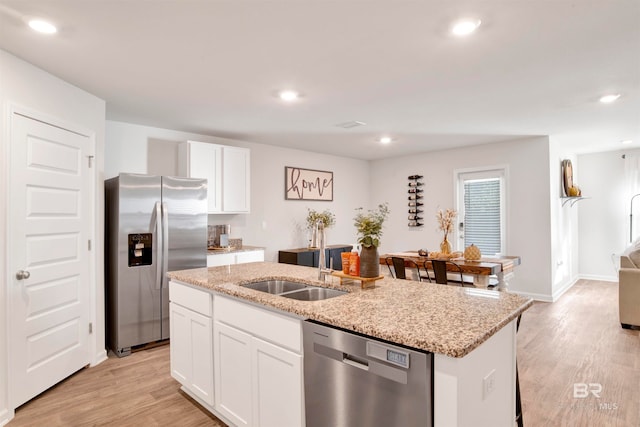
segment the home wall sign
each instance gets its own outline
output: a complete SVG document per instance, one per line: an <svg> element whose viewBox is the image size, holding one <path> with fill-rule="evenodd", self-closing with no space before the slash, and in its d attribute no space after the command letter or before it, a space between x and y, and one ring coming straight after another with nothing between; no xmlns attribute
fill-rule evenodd
<svg viewBox="0 0 640 427"><path fill-rule="evenodd" d="M285 166L285 200L304 200L327 201L333 201L333 172L316 170Z"/></svg>

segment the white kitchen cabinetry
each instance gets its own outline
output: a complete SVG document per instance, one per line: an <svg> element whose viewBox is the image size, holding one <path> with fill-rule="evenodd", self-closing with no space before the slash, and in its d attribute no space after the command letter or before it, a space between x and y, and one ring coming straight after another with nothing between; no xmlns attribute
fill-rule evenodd
<svg viewBox="0 0 640 427"><path fill-rule="evenodd" d="M252 342L253 368L253 415L254 425L263 427L274 426L295 426L302 425L301 420L304 415L302 411L303 404L301 386L302 380L301 376L303 371L302 356L257 338L253 338ZM285 408L284 402L294 402L290 407Z"/></svg>
<svg viewBox="0 0 640 427"><path fill-rule="evenodd" d="M227 213L248 213L250 210L250 150L245 148L223 146L222 151L223 155L222 180L223 211Z"/></svg>
<svg viewBox="0 0 640 427"><path fill-rule="evenodd" d="M213 334L211 311L212 307L212 295L208 292L197 290L193 288L170 281L170 331L171 341L170 346L171 368L171 375L178 381L192 394L213 408L214 402L213 357L213 348L212 344Z"/></svg>
<svg viewBox="0 0 640 427"><path fill-rule="evenodd" d="M251 426L304 426L303 375L301 329L300 320L263 309L222 296L216 295L214 306L214 371L216 399L215 409L235 424Z"/></svg>
<svg viewBox="0 0 640 427"><path fill-rule="evenodd" d="M213 144L201 143L192 141L179 144L178 159L178 172L180 176L195 178L204 178L208 180L207 192L208 202L208 213L220 213L222 210L222 146Z"/></svg>
<svg viewBox="0 0 640 427"><path fill-rule="evenodd" d="M264 249L259 250L254 250L238 252L224 253L209 253L207 256L207 267L212 267L245 263L254 262L264 262Z"/></svg>
<svg viewBox="0 0 640 427"><path fill-rule="evenodd" d="M208 182L208 213L215 214L240 213L248 213L250 209L250 149L192 141L188 141L179 145L179 175L196 178L206 178Z"/></svg>
<svg viewBox="0 0 640 427"><path fill-rule="evenodd" d="M214 372L216 378L215 385L216 401L215 408L235 425L240 426L252 426L252 397L251 358L252 336L235 328L216 322L214 328L215 367Z"/></svg>

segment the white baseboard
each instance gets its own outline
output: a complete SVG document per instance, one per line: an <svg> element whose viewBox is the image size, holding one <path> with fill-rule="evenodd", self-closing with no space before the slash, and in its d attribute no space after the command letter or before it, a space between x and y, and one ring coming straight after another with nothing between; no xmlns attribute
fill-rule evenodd
<svg viewBox="0 0 640 427"><path fill-rule="evenodd" d="M509 293L514 293L524 297L530 298L536 301L547 302L553 302L551 296L544 294L533 293L509 289Z"/></svg>
<svg viewBox="0 0 640 427"><path fill-rule="evenodd" d="M561 296L575 284L579 280L578 276L572 280L567 281L559 286L551 295L547 294L543 294L527 292L509 289L509 292L517 294L521 296L530 298L536 301L545 302L554 302L558 300Z"/></svg>
<svg viewBox="0 0 640 427"><path fill-rule="evenodd" d="M5 425L14 418L14 410L4 409L0 412L0 427Z"/></svg>
<svg viewBox="0 0 640 427"><path fill-rule="evenodd" d="M93 367L103 362L108 359L107 353L106 349L103 349L97 353L90 364L90 367Z"/></svg>
<svg viewBox="0 0 640 427"><path fill-rule="evenodd" d="M581 274L580 276L579 274L579 279L590 280L604 281L611 282L618 282L618 277L616 276L593 275L585 275Z"/></svg>
<svg viewBox="0 0 640 427"><path fill-rule="evenodd" d="M579 277L576 277L572 280L570 280L561 285L558 289L553 292L552 297L552 301L550 302L555 302L579 280Z"/></svg>

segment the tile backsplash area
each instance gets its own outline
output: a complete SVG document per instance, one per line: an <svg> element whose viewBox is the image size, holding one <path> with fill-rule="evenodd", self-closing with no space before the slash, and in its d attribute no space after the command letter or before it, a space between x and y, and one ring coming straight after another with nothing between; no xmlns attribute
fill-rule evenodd
<svg viewBox="0 0 640 427"><path fill-rule="evenodd" d="M243 243L241 238L230 238L229 235L224 235L223 239L220 238L220 234L221 230L219 225L208 225L208 230L207 247L229 247L232 249L238 249L242 248Z"/></svg>
<svg viewBox="0 0 640 427"><path fill-rule="evenodd" d="M229 246L233 249L240 249L243 247L243 243L242 238L230 238L229 241Z"/></svg>

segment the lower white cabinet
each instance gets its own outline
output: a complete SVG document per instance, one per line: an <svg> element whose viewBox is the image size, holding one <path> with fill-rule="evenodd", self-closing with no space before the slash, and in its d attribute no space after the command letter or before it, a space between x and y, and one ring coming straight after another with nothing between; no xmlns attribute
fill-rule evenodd
<svg viewBox="0 0 640 427"><path fill-rule="evenodd" d="M244 303L216 296L214 312L214 370L216 402L214 408L235 425L268 427L275 426L304 426L303 365L301 351L296 349L300 333L299 328L295 339L278 342L282 330L295 331L295 326L299 326L299 321ZM271 330L280 331L271 334ZM254 323L247 319L254 319Z"/></svg>
<svg viewBox="0 0 640 427"><path fill-rule="evenodd" d="M207 404L213 407L214 403L213 358L213 334L212 319L210 314L211 294L172 282L170 286L170 341L171 375L193 394ZM200 313L189 308L199 309ZM185 305L184 306L174 301L175 300ZM188 301L195 298L193 302Z"/></svg>
<svg viewBox="0 0 640 427"><path fill-rule="evenodd" d="M304 425L303 401L302 388L301 389L303 371L302 356L257 338L253 338L252 361L253 373L253 413L254 425L263 427L276 426L300 426Z"/></svg>
<svg viewBox="0 0 640 427"><path fill-rule="evenodd" d="M301 427L305 426L304 413L302 340L301 320L233 298L170 281L171 375L182 384L187 392L205 404L206 408L232 426L290 426Z"/></svg>
<svg viewBox="0 0 640 427"><path fill-rule="evenodd" d="M240 252L236 254L236 264L255 262L264 262L264 250L254 250L250 251Z"/></svg>
<svg viewBox="0 0 640 427"><path fill-rule="evenodd" d="M207 254L207 267L215 267L236 264L236 253L222 253L218 254Z"/></svg>
<svg viewBox="0 0 640 427"><path fill-rule="evenodd" d="M207 254L207 267L213 267L245 263L254 262L264 262L264 250L260 249L261 250L252 250L239 252Z"/></svg>
<svg viewBox="0 0 640 427"><path fill-rule="evenodd" d="M216 321L214 327L214 347L215 351L214 358L215 391L217 396L215 408L230 421L237 426L252 426L252 400L251 355L252 339L251 335Z"/></svg>

